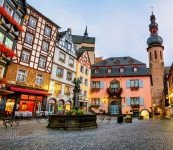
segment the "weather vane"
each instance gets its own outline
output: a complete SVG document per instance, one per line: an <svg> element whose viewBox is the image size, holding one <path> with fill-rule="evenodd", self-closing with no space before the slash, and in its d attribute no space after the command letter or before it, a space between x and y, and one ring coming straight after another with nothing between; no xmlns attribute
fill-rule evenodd
<svg viewBox="0 0 173 150"><path fill-rule="evenodd" d="M153 6L151 7L152 13L153 15Z"/></svg>

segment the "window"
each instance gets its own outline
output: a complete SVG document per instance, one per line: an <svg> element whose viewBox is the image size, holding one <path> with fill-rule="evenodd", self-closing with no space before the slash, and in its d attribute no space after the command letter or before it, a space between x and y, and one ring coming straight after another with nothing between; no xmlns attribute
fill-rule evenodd
<svg viewBox="0 0 173 150"><path fill-rule="evenodd" d="M152 53L150 51L149 55L150 53L150 60L152 60Z"/></svg>
<svg viewBox="0 0 173 150"><path fill-rule="evenodd" d="M138 68L136 67L134 67L133 70L135 72L137 72Z"/></svg>
<svg viewBox="0 0 173 150"><path fill-rule="evenodd" d="M157 59L157 53L158 52L154 51L155 55L155 59Z"/></svg>
<svg viewBox="0 0 173 150"><path fill-rule="evenodd" d="M95 69L94 72L97 73L99 72L99 69Z"/></svg>
<svg viewBox="0 0 173 150"><path fill-rule="evenodd" d="M43 76L38 74L36 78L36 84L38 85L42 85L43 83Z"/></svg>
<svg viewBox="0 0 173 150"><path fill-rule="evenodd" d="M47 26L46 25L44 32L44 34L50 37L51 35L51 28Z"/></svg>
<svg viewBox="0 0 173 150"><path fill-rule="evenodd" d="M55 83L54 90L55 95L56 94L60 94L61 93L61 89L62 85L58 83Z"/></svg>
<svg viewBox="0 0 173 150"><path fill-rule="evenodd" d="M160 58L162 61L162 52L160 50Z"/></svg>
<svg viewBox="0 0 173 150"><path fill-rule="evenodd" d="M72 45L69 41L65 40L64 45L65 48L69 50L71 50L72 46Z"/></svg>
<svg viewBox="0 0 173 150"><path fill-rule="evenodd" d="M2 66L0 66L0 78L3 78L4 71L4 67Z"/></svg>
<svg viewBox="0 0 173 150"><path fill-rule="evenodd" d="M139 105L140 103L140 98L138 97L131 97L130 100L130 104L133 105Z"/></svg>
<svg viewBox="0 0 173 150"><path fill-rule="evenodd" d="M81 72L83 73L84 71L84 68L81 64L80 71Z"/></svg>
<svg viewBox="0 0 173 150"><path fill-rule="evenodd" d="M85 79L85 85L88 86L88 79Z"/></svg>
<svg viewBox="0 0 173 150"><path fill-rule="evenodd" d="M62 63L63 62L65 61L65 54L60 52L59 59Z"/></svg>
<svg viewBox="0 0 173 150"><path fill-rule="evenodd" d="M30 52L26 51L22 51L21 57L21 61L27 63L29 62L30 54Z"/></svg>
<svg viewBox="0 0 173 150"><path fill-rule="evenodd" d="M20 16L15 13L14 18L17 22L19 25L21 23L21 19Z"/></svg>
<svg viewBox="0 0 173 150"><path fill-rule="evenodd" d="M81 84L83 84L83 77L79 76L81 77L79 79Z"/></svg>
<svg viewBox="0 0 173 150"><path fill-rule="evenodd" d="M49 47L49 43L45 41L43 41L42 44L42 50L46 52L48 52Z"/></svg>
<svg viewBox="0 0 173 150"><path fill-rule="evenodd" d="M92 85L92 88L100 88L100 81L93 81L91 85Z"/></svg>
<svg viewBox="0 0 173 150"><path fill-rule="evenodd" d="M63 74L64 70L60 68L57 68L56 72L56 76L60 78L63 78Z"/></svg>
<svg viewBox="0 0 173 150"><path fill-rule="evenodd" d="M73 80L72 79L72 73L68 71L67 70L67 75L66 79L69 81Z"/></svg>
<svg viewBox="0 0 173 150"><path fill-rule="evenodd" d="M17 77L17 81L20 81L25 82L26 80L26 71L24 70L19 69L18 72Z"/></svg>
<svg viewBox="0 0 173 150"><path fill-rule="evenodd" d="M0 32L0 44L2 44L4 39L4 34Z"/></svg>
<svg viewBox="0 0 173 150"><path fill-rule="evenodd" d="M69 66L73 67L74 65L74 59L70 58L69 59Z"/></svg>
<svg viewBox="0 0 173 150"><path fill-rule="evenodd" d="M12 16L13 14L13 10L6 2L5 8L9 15Z"/></svg>
<svg viewBox="0 0 173 150"><path fill-rule="evenodd" d="M5 42L6 47L10 49L12 49L13 45L13 42L10 38L6 37Z"/></svg>
<svg viewBox="0 0 173 150"><path fill-rule="evenodd" d="M110 68L108 68L107 72L110 73L111 73L112 69Z"/></svg>
<svg viewBox="0 0 173 150"><path fill-rule="evenodd" d="M41 68L45 68L46 64L46 57L42 56L40 56L39 62L38 66Z"/></svg>
<svg viewBox="0 0 173 150"><path fill-rule="evenodd" d="M0 6L3 6L4 0L0 0Z"/></svg>
<svg viewBox="0 0 173 150"><path fill-rule="evenodd" d="M70 95L70 87L69 86L65 86L64 93L66 95Z"/></svg>
<svg viewBox="0 0 173 150"><path fill-rule="evenodd" d="M85 70L85 74L88 75L89 70L86 68Z"/></svg>
<svg viewBox="0 0 173 150"><path fill-rule="evenodd" d="M34 39L34 35L30 34L31 33L26 33L25 42L28 44L32 45Z"/></svg>
<svg viewBox="0 0 173 150"><path fill-rule="evenodd" d="M35 29L36 28L37 20L35 17L30 16L29 22L29 26Z"/></svg>
<svg viewBox="0 0 173 150"><path fill-rule="evenodd" d="M98 98L92 98L91 100L91 104L94 105L100 105L100 99Z"/></svg>
<svg viewBox="0 0 173 150"><path fill-rule="evenodd" d="M87 97L87 91L84 91L84 97Z"/></svg>
<svg viewBox="0 0 173 150"><path fill-rule="evenodd" d="M120 68L120 73L124 72L124 68Z"/></svg>
<svg viewBox="0 0 173 150"><path fill-rule="evenodd" d="M139 80L130 80L130 87L139 87Z"/></svg>

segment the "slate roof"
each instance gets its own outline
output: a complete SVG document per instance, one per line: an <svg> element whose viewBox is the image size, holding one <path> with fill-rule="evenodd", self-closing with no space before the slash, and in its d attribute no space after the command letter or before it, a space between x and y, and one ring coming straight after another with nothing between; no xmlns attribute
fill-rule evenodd
<svg viewBox="0 0 173 150"><path fill-rule="evenodd" d="M96 49L93 47L86 47L82 46L81 48L86 49L88 51L94 51Z"/></svg>
<svg viewBox="0 0 173 150"><path fill-rule="evenodd" d="M123 76L151 76L150 71L147 69L146 64L139 61L131 57L113 57L106 59L102 61L92 65L92 68L91 77L106 77ZM112 68L111 74L107 72L108 68ZM138 70L135 73L134 71L134 67L137 67ZM120 72L120 68L124 68L124 72ZM98 69L98 73L95 73L95 69Z"/></svg>
<svg viewBox="0 0 173 150"><path fill-rule="evenodd" d="M86 43L95 44L95 37L82 36L78 35L72 35L73 42L76 44Z"/></svg>

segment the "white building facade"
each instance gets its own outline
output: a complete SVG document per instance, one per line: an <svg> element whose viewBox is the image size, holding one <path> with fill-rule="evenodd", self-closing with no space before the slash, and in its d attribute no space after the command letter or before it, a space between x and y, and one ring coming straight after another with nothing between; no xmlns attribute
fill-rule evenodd
<svg viewBox="0 0 173 150"><path fill-rule="evenodd" d="M48 99L48 111L52 113L62 113L66 111L69 111L72 107L73 90L74 86L73 81L76 75L76 61L77 55L76 57L74 45L72 40L71 29L66 30L68 31L60 32L59 36L59 40L57 41L53 62L53 64L51 76L49 91L51 93L49 98Z"/></svg>

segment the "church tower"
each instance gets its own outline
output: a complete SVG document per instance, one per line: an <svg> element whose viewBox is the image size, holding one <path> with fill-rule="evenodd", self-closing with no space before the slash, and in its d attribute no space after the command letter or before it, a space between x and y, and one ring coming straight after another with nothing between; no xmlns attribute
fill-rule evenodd
<svg viewBox="0 0 173 150"><path fill-rule="evenodd" d="M163 54L164 46L162 45L163 41L162 37L159 36L157 32L158 32L158 25L156 22L156 18L152 11L152 16L151 14L150 19L151 23L149 25L150 36L147 40L148 47L147 50L149 58L149 67L151 72L153 85L152 88L152 95L154 110L155 112L159 113L163 107L161 106L164 106L164 68L164 59Z"/></svg>

